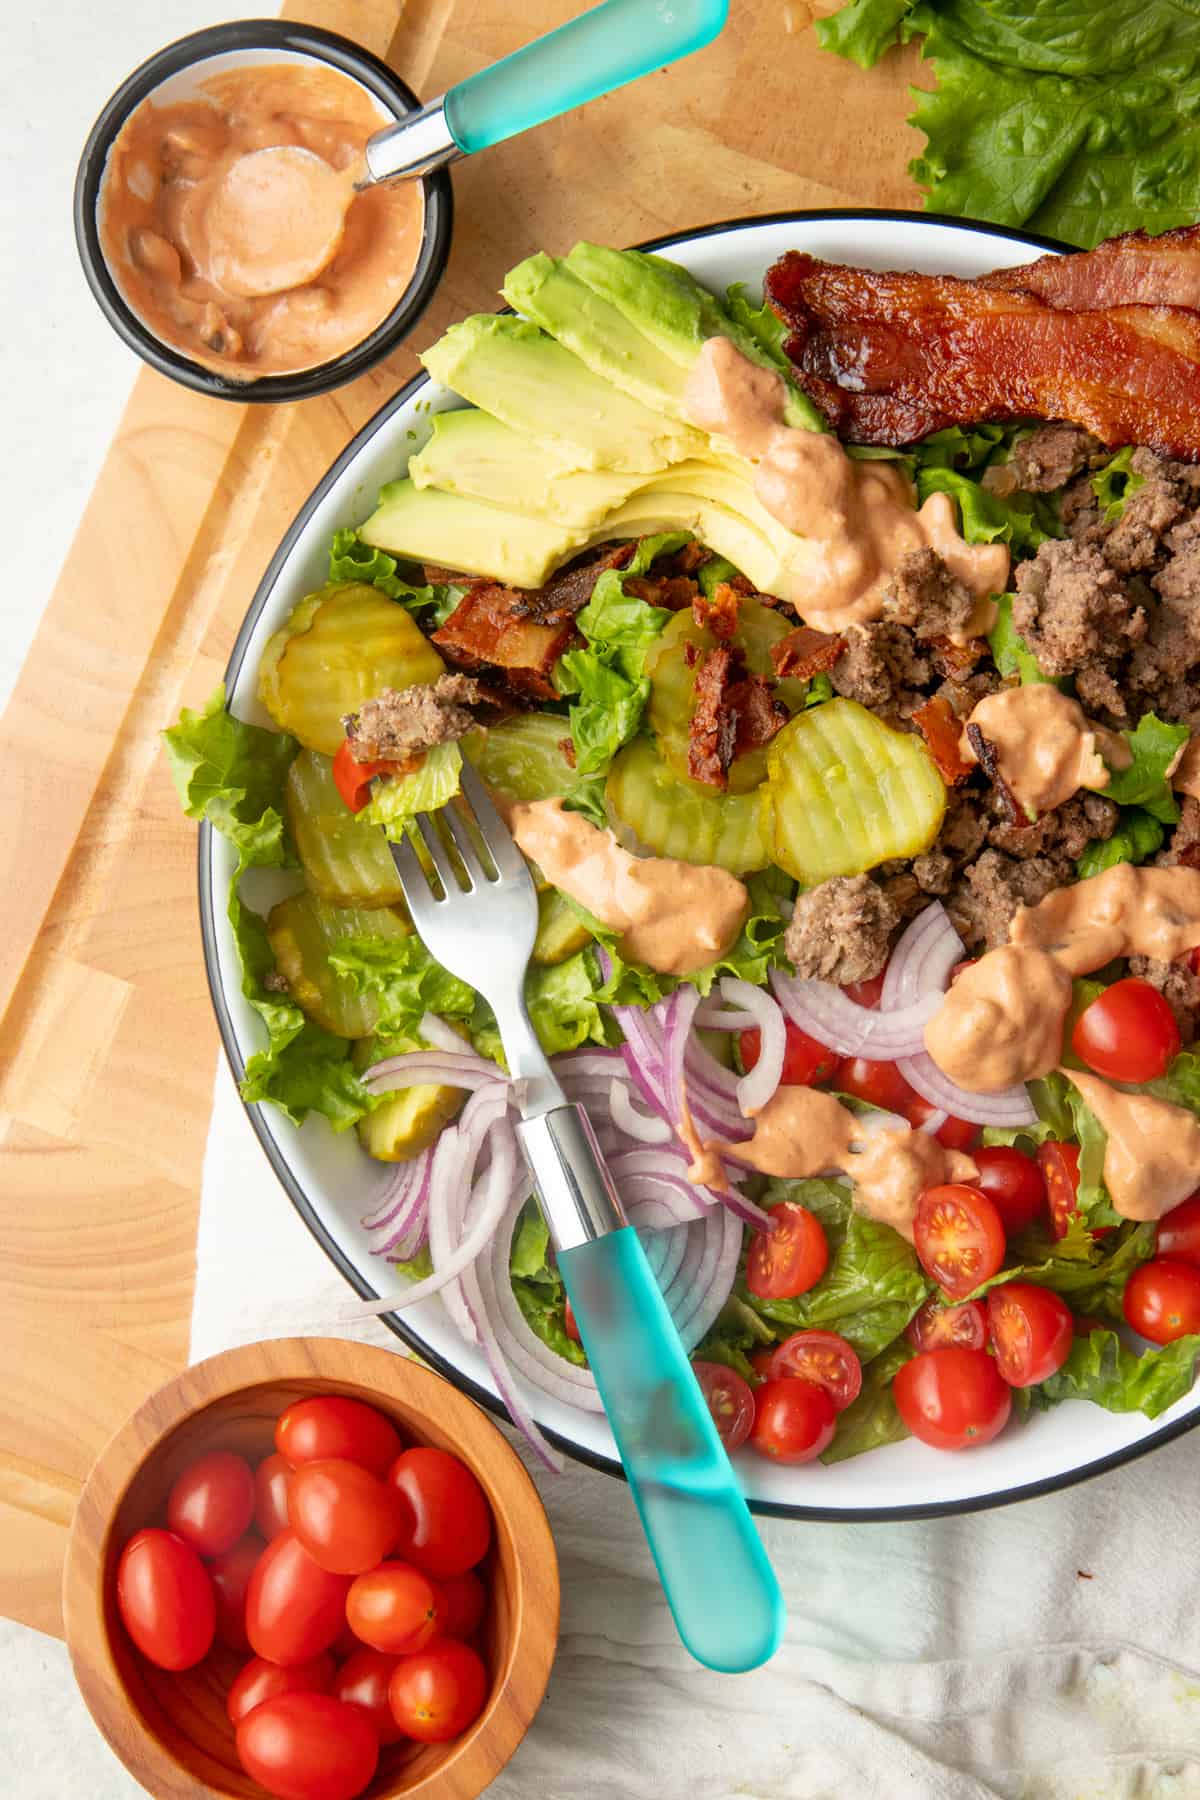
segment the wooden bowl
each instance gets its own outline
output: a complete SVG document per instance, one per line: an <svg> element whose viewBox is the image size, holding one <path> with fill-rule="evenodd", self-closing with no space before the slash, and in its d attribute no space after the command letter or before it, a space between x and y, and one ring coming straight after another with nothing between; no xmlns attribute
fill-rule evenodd
<svg viewBox="0 0 1200 1800"><path fill-rule="evenodd" d="M489 1496L495 1536L483 1569L490 1596L483 1632L483 1653L493 1681L490 1699L478 1721L457 1740L439 1745L402 1744L383 1749L368 1800L475 1800L510 1759L543 1697L556 1646L560 1597L556 1553L542 1504L521 1462L486 1415L444 1380L392 1351L339 1340L310 1338L268 1341L231 1350L190 1368L147 1400L103 1450L84 1487L72 1527L63 1577L66 1636L76 1678L94 1720L127 1769L158 1800L262 1800L264 1791L240 1769L224 1704L228 1686L244 1658L216 1646L202 1665L180 1675L161 1671L138 1655L120 1625L116 1602L116 1571L121 1548L143 1526L163 1523L167 1493L182 1468L209 1449L230 1448L255 1461L272 1451L275 1419L291 1401L314 1394L339 1394L367 1401L392 1418L405 1440L452 1450L470 1466Z"/></svg>

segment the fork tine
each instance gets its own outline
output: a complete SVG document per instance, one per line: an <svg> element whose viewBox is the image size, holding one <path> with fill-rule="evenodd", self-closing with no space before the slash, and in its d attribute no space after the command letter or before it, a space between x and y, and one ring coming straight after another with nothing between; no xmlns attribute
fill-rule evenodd
<svg viewBox="0 0 1200 1800"><path fill-rule="evenodd" d="M467 824L467 818L452 801L441 810L440 816L443 824L450 834L460 858L474 887L478 888L490 881L490 876L484 868Z"/></svg>
<svg viewBox="0 0 1200 1800"><path fill-rule="evenodd" d="M405 834L398 840L389 840L389 847L409 910L431 903L436 899L411 839Z"/></svg>
<svg viewBox="0 0 1200 1800"><path fill-rule="evenodd" d="M525 872L527 867L506 826L500 817L484 785L474 770L464 762L460 777L461 791L471 810L476 826L500 876L512 877Z"/></svg>
<svg viewBox="0 0 1200 1800"><path fill-rule="evenodd" d="M463 891L462 883L451 859L446 845L439 832L433 817L425 812L415 815L415 822L443 885L445 895L448 899L453 893Z"/></svg>

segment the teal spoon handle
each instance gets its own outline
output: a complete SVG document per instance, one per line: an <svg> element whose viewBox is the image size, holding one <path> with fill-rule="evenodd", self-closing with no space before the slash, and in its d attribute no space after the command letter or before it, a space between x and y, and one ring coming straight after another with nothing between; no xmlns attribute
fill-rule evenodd
<svg viewBox="0 0 1200 1800"><path fill-rule="evenodd" d="M700 48L716 37L726 22L730 0L607 0L598 6L451 88L446 94L369 138L366 148L366 180L359 185L423 176L465 155L481 151L667 65Z"/></svg>
<svg viewBox="0 0 1200 1800"><path fill-rule="evenodd" d="M609 0L450 89L445 96L446 119L455 141L464 154L476 153L620 87L703 47L717 35L726 21L729 0Z"/></svg>
<svg viewBox="0 0 1200 1800"><path fill-rule="evenodd" d="M628 1226L558 1253L557 1261L671 1611L683 1643L699 1662L721 1672L745 1672L766 1663L780 1643L785 1616L781 1592L687 1357L633 1228Z"/></svg>

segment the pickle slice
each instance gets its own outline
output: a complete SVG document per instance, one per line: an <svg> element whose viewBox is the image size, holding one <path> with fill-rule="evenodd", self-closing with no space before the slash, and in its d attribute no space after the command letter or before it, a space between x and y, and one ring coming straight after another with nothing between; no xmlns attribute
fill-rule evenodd
<svg viewBox="0 0 1200 1800"><path fill-rule="evenodd" d="M483 732L472 733L462 740L461 748L491 791L509 802L527 802L563 796L575 781L575 772L561 747L570 734L566 718L545 713L514 716Z"/></svg>
<svg viewBox="0 0 1200 1800"><path fill-rule="evenodd" d="M652 683L647 716L658 737L662 755L679 776L688 777L689 726L695 707L695 679L701 662L718 641L712 632L698 624L690 611L676 613L646 656L645 672ZM758 600L744 599L732 643L743 652L749 673L774 677L769 648L792 629L786 620ZM766 751L755 749L735 759L728 772L728 793L743 794L760 784L767 774ZM793 712L803 706L807 683L787 679L776 684L775 696ZM697 653L691 665L687 660L689 644Z"/></svg>
<svg viewBox="0 0 1200 1800"><path fill-rule="evenodd" d="M557 888L547 887L538 894L539 923L532 953L532 962L544 965L553 965L564 961L592 942L592 933Z"/></svg>
<svg viewBox="0 0 1200 1800"><path fill-rule="evenodd" d="M395 689L436 681L445 666L436 649L425 638L409 613L368 583L331 585L301 600L282 629L268 641L259 668L259 696L273 720L307 747L333 757L345 737L342 719L387 687Z"/></svg>
<svg viewBox="0 0 1200 1800"><path fill-rule="evenodd" d="M938 833L946 807L946 790L920 736L893 730L856 702L841 697L795 716L768 746L768 779L759 796L774 862L808 887L827 879L862 872L891 859L913 857L927 849Z"/></svg>
<svg viewBox="0 0 1200 1800"><path fill-rule="evenodd" d="M758 793L728 794L678 775L661 757L651 740L642 736L620 751L611 765L606 786L607 804L618 825L634 838L634 846L655 855L700 865L712 864L736 875L765 868L771 860L771 852Z"/></svg>
<svg viewBox="0 0 1200 1800"><path fill-rule="evenodd" d="M331 759L313 750L301 750L292 761L285 785L284 800L289 829L299 856L307 885L317 895L334 906L376 908L402 903L403 894L383 830L348 810L333 782Z"/></svg>
<svg viewBox="0 0 1200 1800"><path fill-rule="evenodd" d="M468 1094L463 1090L432 1083L394 1091L358 1122L357 1131L364 1149L377 1160L391 1162L411 1160L429 1146L462 1108ZM398 1047L394 1039L381 1046L373 1037L356 1042L351 1058L353 1065L360 1073L385 1055L396 1054ZM412 1047L415 1052L425 1047L414 1043Z"/></svg>
<svg viewBox="0 0 1200 1800"><path fill-rule="evenodd" d="M311 892L288 897L273 908L267 920L267 934L279 971L287 981L290 995L308 1016L336 1035L353 1039L367 1036L375 1027L378 1011L376 997L359 993L329 965L329 954L345 939L363 936L406 937L412 929L400 913L388 908L365 909L332 907Z"/></svg>

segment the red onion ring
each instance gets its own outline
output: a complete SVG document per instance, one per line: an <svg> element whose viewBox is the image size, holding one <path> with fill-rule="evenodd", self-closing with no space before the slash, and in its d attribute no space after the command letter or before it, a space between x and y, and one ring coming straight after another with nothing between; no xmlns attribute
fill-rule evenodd
<svg viewBox="0 0 1200 1800"><path fill-rule="evenodd" d="M720 983L723 997L733 1004L738 1004L753 1018L760 1035L759 1056L753 1068L738 1081L735 1090L738 1107L743 1115L752 1117L762 1110L778 1089L782 1078L786 1048L786 1020L778 1004L764 991L743 980L725 976Z"/></svg>
<svg viewBox="0 0 1200 1800"><path fill-rule="evenodd" d="M1002 1091L983 1094L971 1093L951 1081L924 1051L920 1054L897 1061L899 1071L917 1093L931 1105L973 1124L1011 1129L1037 1123L1037 1115L1024 1084L1016 1084Z"/></svg>
<svg viewBox="0 0 1200 1800"><path fill-rule="evenodd" d="M892 1061L922 1049L924 1027L940 1004L941 994L925 994L906 1006L886 1013L860 1006L834 985L823 981L803 981L784 976L776 969L769 976L771 987L785 1014L804 1032L841 1056L864 1056L873 1060Z"/></svg>

